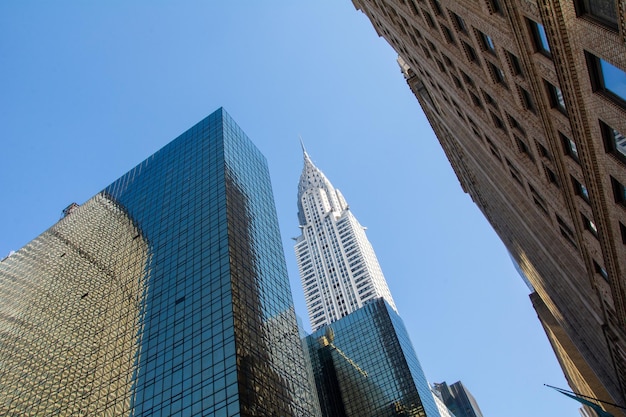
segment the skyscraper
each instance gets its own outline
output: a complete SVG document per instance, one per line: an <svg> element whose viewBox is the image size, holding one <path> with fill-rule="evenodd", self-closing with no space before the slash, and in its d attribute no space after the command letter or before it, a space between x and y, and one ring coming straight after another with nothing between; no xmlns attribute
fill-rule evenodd
<svg viewBox="0 0 626 417"><path fill-rule="evenodd" d="M224 110L219 109L80 206L68 210L64 218L23 248L0 262L0 414L6 415L110 415L314 416L318 414L304 370L305 361L293 307L265 158Z"/></svg>
<svg viewBox="0 0 626 417"><path fill-rule="evenodd" d="M368 302L382 296L394 310L396 308L376 256L362 226L351 212L347 203L339 190L335 189L327 178L312 162L307 152L303 148L304 164L298 187L298 218L302 235L297 238L295 250L311 327L316 330L341 318L358 309Z"/></svg>
<svg viewBox="0 0 626 417"><path fill-rule="evenodd" d="M462 186L485 215L534 290L533 303L573 391L623 406L626 402L626 154L624 135L626 131L626 25L626 0L353 0L354 5L370 19L375 29L396 50L407 82L419 101ZM605 404L613 414L622 415L623 411Z"/></svg>
<svg viewBox="0 0 626 417"><path fill-rule="evenodd" d="M444 382L434 384L434 388L448 409L453 413L455 417L483 417L482 413L474 397L460 381L458 381L449 386Z"/></svg>
<svg viewBox="0 0 626 417"><path fill-rule="evenodd" d="M323 415L329 417L378 417L399 416L440 417L438 409L401 318L381 297L308 336L306 340L309 347Z"/></svg>

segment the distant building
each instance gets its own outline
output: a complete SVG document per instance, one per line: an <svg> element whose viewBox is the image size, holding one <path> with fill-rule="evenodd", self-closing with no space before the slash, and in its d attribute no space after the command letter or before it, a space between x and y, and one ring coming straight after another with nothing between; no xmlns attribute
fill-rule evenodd
<svg viewBox="0 0 626 417"><path fill-rule="evenodd" d="M439 383L435 383L433 387L436 392L448 409L453 413L455 417L483 417L479 407L474 397L460 381L458 381L449 386L445 382Z"/></svg>
<svg viewBox="0 0 626 417"><path fill-rule="evenodd" d="M335 189L323 173L314 164L304 149L304 165L298 187L298 217L302 234L297 239L295 246L296 257L298 265L311 327L315 330L348 315L372 300L383 297L395 311L395 305L374 251L365 233L365 229L351 212L346 201L338 189Z"/></svg>
<svg viewBox="0 0 626 417"><path fill-rule="evenodd" d="M73 207L70 214L0 264L0 415L231 416L319 416L319 412L305 368L305 359L297 326L265 158L224 110L220 108L82 205Z"/></svg>
<svg viewBox="0 0 626 417"><path fill-rule="evenodd" d="M363 417L416 416L440 417L438 409L402 321L395 311L380 297L341 319L313 333L306 339L308 344L323 415L327 417Z"/></svg>
<svg viewBox="0 0 626 417"><path fill-rule="evenodd" d="M483 212L536 292L533 303L542 307L540 319L551 324L547 333L572 390L581 394L626 406L626 132L626 0L353 0L354 5L368 17L376 30L399 53L399 61L410 88L417 97L463 188ZM620 416L624 411L607 405L607 411Z"/></svg>

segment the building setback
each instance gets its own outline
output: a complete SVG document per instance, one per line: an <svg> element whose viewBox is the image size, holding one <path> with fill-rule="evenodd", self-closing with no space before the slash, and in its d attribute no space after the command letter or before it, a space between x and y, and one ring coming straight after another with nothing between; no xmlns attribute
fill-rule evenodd
<svg viewBox="0 0 626 417"><path fill-rule="evenodd" d="M395 309L395 305L374 251L365 233L365 229L351 212L347 203L340 191L334 188L328 179L312 162L307 152L303 148L304 164L298 187L298 217L302 235L296 239L295 251L311 327L316 330L347 315L373 300L382 297Z"/></svg>
<svg viewBox="0 0 626 417"><path fill-rule="evenodd" d="M624 406L626 383L626 84L626 0L352 0L355 6L370 19L377 32L399 53L399 62L409 85L419 101L462 186L485 215L534 289L533 303L573 391ZM623 410L605 405L614 415L622 415Z"/></svg>
<svg viewBox="0 0 626 417"><path fill-rule="evenodd" d="M68 210L64 218L0 264L0 415L40 415L193 416L319 416L305 372L305 359L297 327L265 158L224 110L219 109L82 205Z"/></svg>

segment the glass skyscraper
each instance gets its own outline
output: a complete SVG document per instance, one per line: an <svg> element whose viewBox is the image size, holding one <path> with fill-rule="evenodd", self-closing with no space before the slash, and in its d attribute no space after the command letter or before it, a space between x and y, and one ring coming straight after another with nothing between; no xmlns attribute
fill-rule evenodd
<svg viewBox="0 0 626 417"><path fill-rule="evenodd" d="M401 318L383 299L379 298L345 317L311 334L307 339L322 409L324 416L341 417L365 416L374 417L408 416L431 417L440 417L438 409Z"/></svg>
<svg viewBox="0 0 626 417"><path fill-rule="evenodd" d="M318 413L304 369L305 361L293 306L265 158L224 110L219 109L82 205L67 211L66 217L0 264L0 415L231 416L314 416Z"/></svg>

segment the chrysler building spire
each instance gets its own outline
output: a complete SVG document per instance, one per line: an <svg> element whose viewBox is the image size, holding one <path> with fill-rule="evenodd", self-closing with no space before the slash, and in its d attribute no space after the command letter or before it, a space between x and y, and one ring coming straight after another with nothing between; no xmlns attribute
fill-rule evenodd
<svg viewBox="0 0 626 417"><path fill-rule="evenodd" d="M360 308L369 301L383 297L395 311L395 305L373 249L365 234L364 228L352 214L346 201L340 191L334 187L322 172L315 166L301 141L304 163L298 187L298 217L302 235L297 238L295 250L311 327L314 331L324 325L329 324Z"/></svg>

